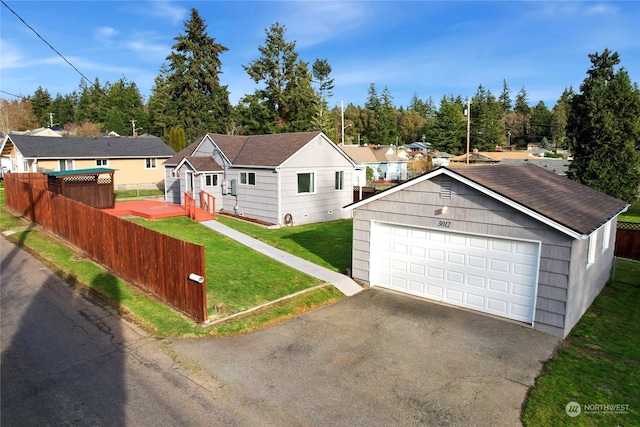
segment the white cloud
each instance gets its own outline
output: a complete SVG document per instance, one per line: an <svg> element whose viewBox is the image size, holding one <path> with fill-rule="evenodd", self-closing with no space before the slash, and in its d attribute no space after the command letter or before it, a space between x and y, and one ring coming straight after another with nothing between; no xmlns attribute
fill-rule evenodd
<svg viewBox="0 0 640 427"><path fill-rule="evenodd" d="M587 15L608 15L613 14L617 12L616 8L608 4L598 4L594 5L587 6L584 12Z"/></svg>
<svg viewBox="0 0 640 427"><path fill-rule="evenodd" d="M111 38L117 35L118 33L119 32L112 27L104 26L96 29L95 32L96 37L100 38L101 39L106 39Z"/></svg>
<svg viewBox="0 0 640 427"><path fill-rule="evenodd" d="M149 3L146 12L155 17L168 20L175 24L182 22L185 18L187 14L187 9L176 5L171 4L171 2L166 0L158 0Z"/></svg>

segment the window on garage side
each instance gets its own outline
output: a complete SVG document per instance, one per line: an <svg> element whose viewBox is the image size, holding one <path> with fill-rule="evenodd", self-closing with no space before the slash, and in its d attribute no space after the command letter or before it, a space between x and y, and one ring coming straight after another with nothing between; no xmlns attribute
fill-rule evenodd
<svg viewBox="0 0 640 427"><path fill-rule="evenodd" d="M611 235L611 221L609 221L604 225L603 239L602 252L605 252L609 247Z"/></svg>
<svg viewBox="0 0 640 427"><path fill-rule="evenodd" d="M315 174L313 172L309 172L305 173L297 173L297 194L311 193L315 193L315 184L314 182L315 178Z"/></svg>
<svg viewBox="0 0 640 427"><path fill-rule="evenodd" d="M335 174L335 184L334 189L337 190L342 190L344 187L344 171L336 171Z"/></svg>
<svg viewBox="0 0 640 427"><path fill-rule="evenodd" d="M96 159L96 167L104 167L108 166L108 159Z"/></svg>
<svg viewBox="0 0 640 427"><path fill-rule="evenodd" d="M254 172L240 172L240 184L245 185L250 185L255 186L256 184L256 177Z"/></svg>
<svg viewBox="0 0 640 427"><path fill-rule="evenodd" d="M590 235L589 240L588 254L587 261L587 268L589 268L595 261L596 252L597 238L597 230Z"/></svg>
<svg viewBox="0 0 640 427"><path fill-rule="evenodd" d="M145 161L145 169L156 169L157 165L156 160L156 158L146 158Z"/></svg>
<svg viewBox="0 0 640 427"><path fill-rule="evenodd" d="M210 187L219 185L218 184L218 176L215 174L205 174L205 186Z"/></svg>

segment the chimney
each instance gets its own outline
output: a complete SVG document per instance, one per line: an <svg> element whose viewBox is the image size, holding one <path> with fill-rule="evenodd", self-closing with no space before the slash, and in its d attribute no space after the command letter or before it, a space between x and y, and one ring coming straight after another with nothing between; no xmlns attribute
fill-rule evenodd
<svg viewBox="0 0 640 427"><path fill-rule="evenodd" d="M478 153L478 149L476 148L474 149L473 150L473 155L477 155Z"/></svg>

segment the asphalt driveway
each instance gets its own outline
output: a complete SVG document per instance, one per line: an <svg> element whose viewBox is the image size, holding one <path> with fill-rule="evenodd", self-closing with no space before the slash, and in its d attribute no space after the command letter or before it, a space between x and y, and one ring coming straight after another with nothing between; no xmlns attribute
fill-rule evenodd
<svg viewBox="0 0 640 427"><path fill-rule="evenodd" d="M353 426L392 425L445 425L502 426L520 425L520 411L528 390L558 342L557 338L522 325L381 290L373 289L274 327L242 336L202 340L174 339L166 341L179 360L204 368L220 381L220 393L259 414L265 425Z"/></svg>

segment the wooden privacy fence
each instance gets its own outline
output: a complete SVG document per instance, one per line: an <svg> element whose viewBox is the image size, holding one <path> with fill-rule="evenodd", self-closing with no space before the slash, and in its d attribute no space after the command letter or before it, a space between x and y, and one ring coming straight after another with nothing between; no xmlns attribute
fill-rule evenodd
<svg viewBox="0 0 640 427"><path fill-rule="evenodd" d="M615 248L614 252L615 256L633 259L640 260L640 224L627 222L618 222L617 224Z"/></svg>
<svg viewBox="0 0 640 427"><path fill-rule="evenodd" d="M31 176L36 174L6 174L5 179L5 189L7 205L51 233L79 248L95 261L110 269L125 280L154 295L164 302L202 322L207 321L206 294L206 281L199 283L188 278L191 273L205 278L204 247L167 236L77 202L38 186L39 179Z"/></svg>

